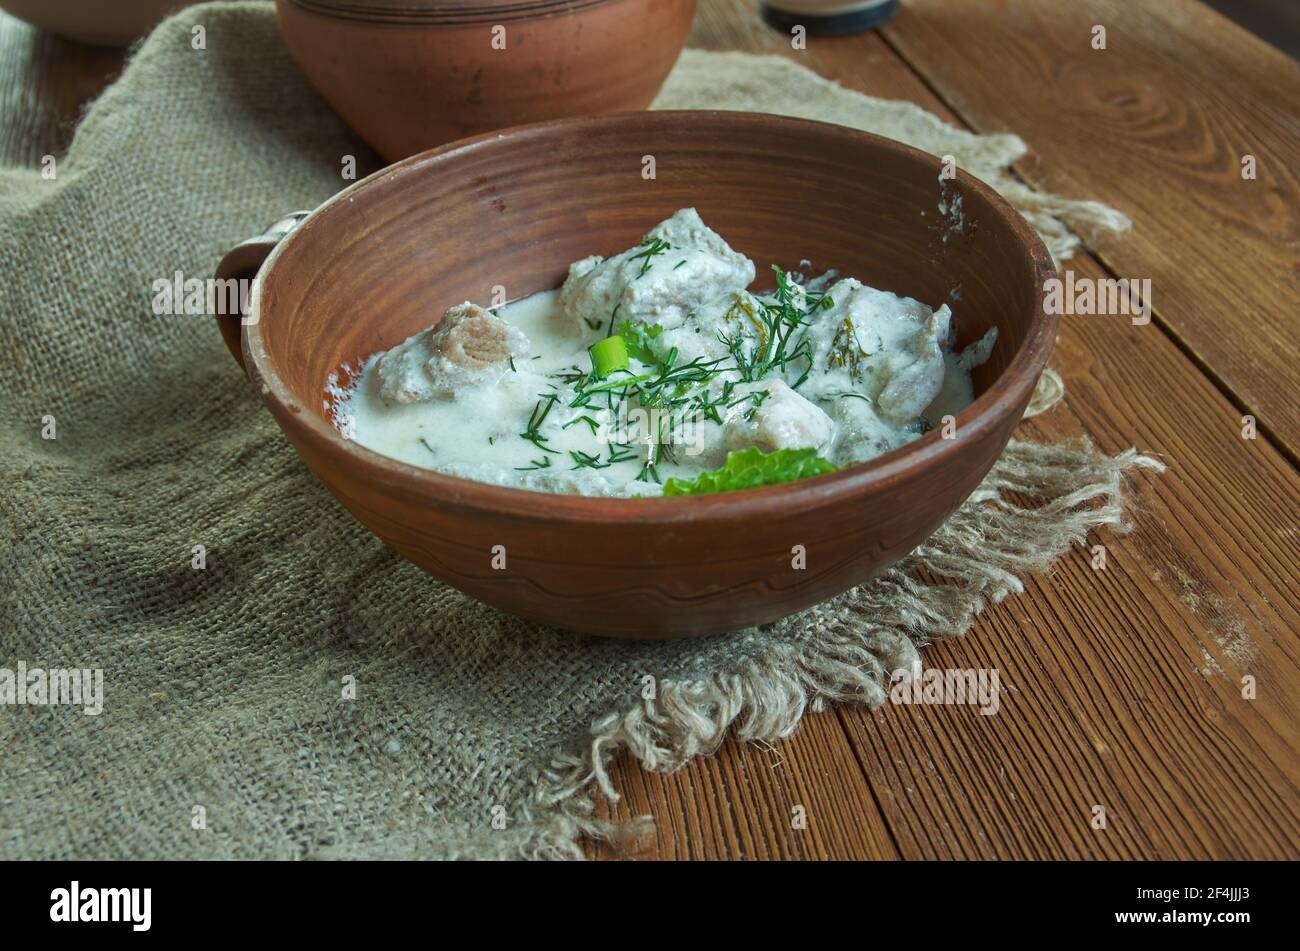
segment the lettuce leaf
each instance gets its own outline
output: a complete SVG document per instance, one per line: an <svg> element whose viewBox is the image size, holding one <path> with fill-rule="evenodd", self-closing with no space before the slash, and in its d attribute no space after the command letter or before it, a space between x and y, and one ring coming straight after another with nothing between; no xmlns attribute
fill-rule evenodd
<svg viewBox="0 0 1300 951"><path fill-rule="evenodd" d="M701 473L693 479L669 478L663 488L663 496L699 495L739 490L789 482L836 471L837 467L817 454L814 449L783 449L768 453L757 447L751 447L742 451L729 453L726 462L721 468Z"/></svg>

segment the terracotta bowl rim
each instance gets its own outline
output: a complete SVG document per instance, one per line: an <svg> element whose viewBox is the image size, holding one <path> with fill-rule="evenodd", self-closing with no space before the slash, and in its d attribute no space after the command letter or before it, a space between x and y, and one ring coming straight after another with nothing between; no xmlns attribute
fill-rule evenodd
<svg viewBox="0 0 1300 951"><path fill-rule="evenodd" d="M767 114L716 110L657 110L564 118L518 126L469 137L406 158L348 186L323 203L273 249L253 282L249 307L251 322L240 329L245 363L254 388L288 434L313 446L333 465L353 470L353 474L397 497L443 508L533 521L649 525L808 511L845 496L882 490L923 471L952 464L976 435L997 427L1007 416L1019 413L1035 387L1055 339L1059 318L1043 309L1044 280L1057 270L1042 240L1012 206L988 185L963 170L963 186L981 194L1009 225L1036 280L1034 315L1020 348L993 384L957 416L956 438L944 440L937 428L899 449L825 475L778 485L703 496L630 498L547 493L474 481L397 461L344 438L331 424L302 407L276 370L261 333L263 288L279 259L302 233L329 225L329 210L375 189L389 188L420 170L466 152L492 148L500 139L546 138L553 130L627 126L642 132L658 123L707 125L726 135L750 129L789 126L803 129L805 134L864 143L941 169L941 159L897 141L836 124Z"/></svg>

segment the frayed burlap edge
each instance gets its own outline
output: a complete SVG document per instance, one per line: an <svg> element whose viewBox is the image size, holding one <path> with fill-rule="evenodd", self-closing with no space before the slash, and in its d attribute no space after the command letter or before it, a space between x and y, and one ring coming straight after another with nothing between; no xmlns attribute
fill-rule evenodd
<svg viewBox="0 0 1300 951"><path fill-rule="evenodd" d="M1037 231L1058 264L1072 257L1081 245L1080 234L1127 230L1132 224L1125 214L1098 201L1080 200L1034 190L1016 178L1010 167L1028 153L1028 146L1019 136L1009 133L979 134L955 127L912 102L877 98L846 88L783 56L735 51L720 52L689 49L683 52L652 108L661 109L698 109L721 108L819 119L899 140L936 156L952 155L958 166L990 185L1020 212Z"/></svg>
<svg viewBox="0 0 1300 951"><path fill-rule="evenodd" d="M1132 529L1125 515L1127 478L1138 469L1162 471L1164 464L1132 449L1110 457L1083 440L1049 446L1013 440L973 495L926 543L881 576L797 617L819 633L813 638L791 643L703 678L659 683L655 697L596 719L586 749L561 752L537 778L531 811L524 819L532 828L519 851L524 858L583 858L582 839L603 839L621 846L653 831L652 816L621 824L594 818L597 797L619 801L606 767L625 748L647 771L672 772L696 756L715 752L730 728L742 742L788 739L807 711L820 711L831 701L857 701L873 708L885 702L891 672L920 662L920 650L936 640L964 634L984 607L1024 590L1022 575L1040 572L1103 526L1122 534ZM1045 412L1062 399L1064 387L1058 374L1046 370L1025 417ZM943 582L918 580L915 571L923 566Z"/></svg>
<svg viewBox="0 0 1300 951"><path fill-rule="evenodd" d="M618 799L607 769L613 757L625 746L644 768L666 772L716 748L729 728L742 740L771 741L791 736L806 710L821 710L832 699L882 704L889 671L912 665L925 643L964 632L983 606L1022 589L1019 574L1042 569L1101 524L1123 529L1123 479L1131 469L1159 465L1132 452L1108 459L1087 446L1043 447L1014 442L974 497L924 546L885 576L782 624L810 626L817 636L794 640L708 676L660 683L657 699L612 710L592 724L585 743L567 743L535 781L533 800L490 852L497 857L581 858L583 837L617 840L645 833L650 820L611 824L594 818L598 798ZM1105 227L1127 227L1127 219L1103 205L1036 193L1006 175L1006 166L1025 153L1025 144L1014 135L977 136L949 126L910 103L890 103L853 93L779 57L687 52L660 105L708 107L723 99L732 107L817 117L899 138L935 154L954 153L962 167L984 178L1011 200L1043 235L1058 258L1066 258L1079 242L1062 220ZM422 854L404 837L381 835L342 848L310 850L311 857L482 857L485 850L468 836L453 837ZM921 563L947 577L943 585L916 581L910 572ZM1002 496L1008 490L1046 503L1040 508L1017 507ZM107 91L100 106L125 105L125 85ZM57 185L63 189L77 182L81 170L74 160ZM120 120L125 108L100 114L100 123ZM1044 539L1026 549L1024 538Z"/></svg>

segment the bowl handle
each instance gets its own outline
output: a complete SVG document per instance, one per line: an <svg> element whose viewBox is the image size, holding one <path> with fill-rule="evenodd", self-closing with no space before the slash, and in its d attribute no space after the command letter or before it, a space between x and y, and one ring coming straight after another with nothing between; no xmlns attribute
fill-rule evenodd
<svg viewBox="0 0 1300 951"><path fill-rule="evenodd" d="M215 276L218 281L236 280L242 289L255 278L261 266L279 241L295 229L311 213L303 211L286 215L267 228L263 234L243 242L232 249L223 257L217 268ZM242 302L241 312L237 314L218 313L216 317L224 342L238 364L246 371L241 344L241 325L252 322L248 314L249 294L241 292L238 299Z"/></svg>

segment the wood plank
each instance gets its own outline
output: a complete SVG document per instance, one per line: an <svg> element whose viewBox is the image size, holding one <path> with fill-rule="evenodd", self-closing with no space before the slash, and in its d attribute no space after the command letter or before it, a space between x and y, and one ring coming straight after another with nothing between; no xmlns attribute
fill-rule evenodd
<svg viewBox="0 0 1300 951"><path fill-rule="evenodd" d="M0 124L0 163L23 167L38 167L44 155L63 155L84 106L117 76L125 60L125 50L86 46L42 32L0 11L0 115L6 120Z"/></svg>
<svg viewBox="0 0 1300 951"><path fill-rule="evenodd" d="M970 636L931 648L927 662L936 667L998 667L1005 676L1007 709L989 718L962 707L839 708L900 850L906 857L1295 857L1298 851L1296 725L1298 604L1291 583L1297 558L1296 512L1300 507L1295 474L1268 440L1240 441L1240 414L1158 329L1098 318L1067 319L1055 360L1068 382L1067 405L1027 427L1034 436L1059 440L1088 430L1110 452L1136 445L1163 450L1175 468L1159 478L1142 477L1136 487L1142 514L1137 533L1107 540L1108 567L1095 573L1087 557L1070 557L1047 579L1031 579L1026 593L986 612ZM712 4L701 9L707 46L784 52L851 86L945 111L879 39L815 40L802 55L746 16ZM655 777L638 811L700 818L674 827L689 840L718 821L705 802L682 805L703 763L682 771L681 788ZM1238 678L1248 672L1258 680L1258 699L1243 701ZM1107 829L1091 828L1092 805L1107 807ZM661 843L660 855L689 854L674 837ZM1100 276L1098 264L1084 260L1078 272Z"/></svg>
<svg viewBox="0 0 1300 951"><path fill-rule="evenodd" d="M1066 376L1068 405L1026 427L1040 439L1062 439L1088 430L1105 450L1116 451L1134 443L1162 448L1173 468L1161 477L1139 479L1140 528L1128 537L1098 539L1107 547L1107 569L1094 572L1087 552L1066 557L1050 577L1032 580L1025 594L986 612L970 637L932 647L926 662L936 667L997 667L1008 692L998 715L982 718L967 708L892 707L871 714L842 710L900 846L906 857L1093 858L1292 858L1300 856L1300 764L1296 686L1300 681L1300 602L1291 582L1300 553L1294 521L1300 506L1300 488L1288 463L1266 444L1243 442L1237 435L1237 412L1208 381L1180 373L1185 360L1166 338L1148 328L1120 329L1067 323L1053 361ZM1172 375L1188 417L1147 413ZM1110 817L1104 834L1089 825L1092 805L1104 805ZM1257 699L1242 699L1241 676L1257 678ZM884 750L873 763L866 751Z"/></svg>
<svg viewBox="0 0 1300 951"><path fill-rule="evenodd" d="M615 783L626 794L617 808L602 806L601 815L625 818L653 813L658 819L653 851L633 852L686 857L826 857L887 858L897 854L839 721L833 714L811 715L796 739L771 752L728 741L720 757L670 778L647 774L624 757L614 768ZM0 130L0 159L34 167L46 153L59 154L65 149L84 104L110 83L126 58L122 51L91 48L42 34L0 12L0 62L0 95L22 103L23 108L3 112L23 119ZM792 829L790 809L801 804L809 817L806 830ZM588 849L593 858L622 855L606 844L592 843Z"/></svg>
<svg viewBox="0 0 1300 951"><path fill-rule="evenodd" d="M968 638L933 646L926 661L936 667L999 667L1010 686L1007 711L984 718L965 708L887 707L875 712L840 709L905 857L1294 857L1300 854L1298 716L1300 601L1294 589L1294 566L1300 562L1300 483L1290 465L1267 439L1241 440L1241 413L1192 366L1160 329L1113 318L1070 317L1064 324L1053 362L1067 380L1067 406L1028 425L1026 433L1046 440L1088 433L1108 452L1136 446L1162 451L1173 470L1138 482L1139 531L1107 540L1108 570L1095 573L1087 556L1068 557L1051 577L1031 580L1025 595L985 612ZM955 121L916 77L861 38L810 45L818 70L849 85L913 102ZM1092 805L1105 805L1111 819L1103 834L1090 826ZM1248 673L1258 679L1258 699L1242 700L1239 678ZM1075 262L1080 276L1104 276L1095 260Z"/></svg>
<svg viewBox="0 0 1300 951"><path fill-rule="evenodd" d="M626 799L608 815L656 814L657 836L639 855L706 857L1068 856L1296 856L1297 602L1292 588L1297 551L1295 476L1266 438L1246 444L1237 437L1239 413L1158 330L1085 319L1066 321L1056 359L1070 386L1067 407L1030 425L1044 439L1090 431L1107 450L1134 444L1165 450L1175 470L1137 485L1144 511L1138 533L1106 542L1110 556L1103 582L1082 557L1068 559L1053 576L984 615L972 636L933 648L927 659L934 666L999 666L1010 686L1002 714L981 718L968 708L891 707L871 713L850 709L809 717L794 739L770 752L729 741L715 758L697 761L673 777L651 776L622 759L613 774ZM926 89L875 36L814 43L798 55L743 4L705 3L693 39L695 45L784 52L849 85L939 110ZM53 53L44 61L61 89L91 89L104 78L93 63L68 68ZM1112 821L1103 833L1087 825L1092 799L1107 805ZM1259 699L1242 701L1236 677L1246 670L1258 677ZM808 829L791 830L789 809L794 803L807 806ZM1096 192L1050 185L1081 197ZM1034 144L1030 126L1015 128ZM1088 261L1079 273L1101 273Z"/></svg>
<svg viewBox="0 0 1300 951"><path fill-rule="evenodd" d="M613 808L600 803L598 815L623 821L648 814L655 818L654 836L627 851L600 842L589 845L588 855L597 858L714 859L897 859L898 852L835 712L807 715L793 739L773 747L742 744L729 736L716 756L696 759L674 775L645 772L626 755L616 761L610 775L624 798ZM806 826L795 829L795 807L800 807Z"/></svg>
<svg viewBox="0 0 1300 951"><path fill-rule="evenodd" d="M598 802L597 816L625 821L647 814L656 817L654 836L629 853L603 843L588 843L587 852L592 858L721 859L758 858L800 858L865 859L896 858L899 854L838 717L834 712L807 715L795 736L771 751L744 745L729 737L715 756L694 760L672 776L645 772L624 754L611 765L611 779L624 798L615 806ZM751 7L705 1L699 9L688 44L696 48L780 52L790 50L787 40L765 26ZM792 829L790 808L803 804L808 818L807 829ZM883 54L898 64L897 56L885 48Z"/></svg>
<svg viewBox="0 0 1300 951"><path fill-rule="evenodd" d="M1293 461L1300 459L1300 415L1295 410L1300 371L1295 357L1300 300L1300 171L1300 65L1196 0L1090 0L1065 4L1048 0L984 0L954 4L945 0L909 0L882 33L966 123L978 131L1014 131L1034 150L1017 168L1027 181L1046 190L1105 201L1130 215L1136 226L1127 233L1087 235L1102 262L1119 277L1150 278L1156 318L1168 327L1183 348L1273 434ZM1257 180L1242 180L1242 157L1256 157ZM1092 49L1093 25L1106 26L1107 49Z"/></svg>

